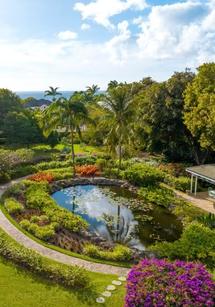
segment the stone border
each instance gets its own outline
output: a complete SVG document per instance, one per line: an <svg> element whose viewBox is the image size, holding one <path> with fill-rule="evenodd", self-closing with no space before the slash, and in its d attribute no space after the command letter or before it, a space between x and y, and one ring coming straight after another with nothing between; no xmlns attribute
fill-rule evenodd
<svg viewBox="0 0 215 307"><path fill-rule="evenodd" d="M58 181L56 181L52 183L50 183L51 191L51 193L54 193L64 188L80 185L89 185L108 186L115 186L123 188L126 188L131 191L132 187L128 182L122 180L105 178L106 177L94 177L90 178L84 177L78 177L76 178L66 179Z"/></svg>

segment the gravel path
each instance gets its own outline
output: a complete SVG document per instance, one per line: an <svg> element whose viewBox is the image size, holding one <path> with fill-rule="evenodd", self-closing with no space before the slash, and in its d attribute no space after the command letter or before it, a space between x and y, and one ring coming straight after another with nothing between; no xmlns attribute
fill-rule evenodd
<svg viewBox="0 0 215 307"><path fill-rule="evenodd" d="M104 264L96 263L91 262L70 256L64 254L41 245L24 234L11 223L6 217L0 209L0 227L9 235L18 242L26 247L31 249L46 257L59 262L70 265L77 265L82 267L89 271L107 274L113 274L117 275L124 276L128 273L129 269ZM13 184L19 182L24 178L20 178L22 179L15 180L5 185L0 186L0 198L4 191Z"/></svg>

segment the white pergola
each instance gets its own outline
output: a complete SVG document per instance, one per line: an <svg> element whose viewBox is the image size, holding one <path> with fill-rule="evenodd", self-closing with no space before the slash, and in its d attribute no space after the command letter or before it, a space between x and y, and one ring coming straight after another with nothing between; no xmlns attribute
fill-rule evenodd
<svg viewBox="0 0 215 307"><path fill-rule="evenodd" d="M194 193L196 196L198 184L198 179L205 181L214 185L215 185L215 164L204 164L206 165L202 165L191 167L186 169L187 172L191 174L191 180L190 193ZM193 184L194 186L194 192L193 189Z"/></svg>

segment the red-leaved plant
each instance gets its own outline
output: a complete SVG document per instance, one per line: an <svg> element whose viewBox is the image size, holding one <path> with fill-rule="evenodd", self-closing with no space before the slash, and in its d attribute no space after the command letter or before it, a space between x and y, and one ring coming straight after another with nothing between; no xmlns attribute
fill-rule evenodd
<svg viewBox="0 0 215 307"><path fill-rule="evenodd" d="M54 178L53 174L51 173L40 172L38 173L33 175L27 178L30 179L28 180L39 182L43 181L47 181L49 183L53 182Z"/></svg>
<svg viewBox="0 0 215 307"><path fill-rule="evenodd" d="M99 169L96 165L85 165L81 166L76 166L76 173L80 175L81 176L87 176L85 177L98 175L100 174Z"/></svg>

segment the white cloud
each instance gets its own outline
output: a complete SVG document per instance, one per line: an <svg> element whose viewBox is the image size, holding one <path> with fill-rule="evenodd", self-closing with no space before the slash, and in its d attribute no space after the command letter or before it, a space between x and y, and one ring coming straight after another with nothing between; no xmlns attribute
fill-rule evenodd
<svg viewBox="0 0 215 307"><path fill-rule="evenodd" d="M74 32L67 30L68 31L63 31L58 33L58 35L57 35L59 39L65 41L69 40L73 40L77 38L78 36L79 35L75 32Z"/></svg>
<svg viewBox="0 0 215 307"><path fill-rule="evenodd" d="M153 7L148 17L148 21L143 21L139 23L141 30L137 42L139 49L139 56L157 59L167 59L177 57L184 57L185 63L188 56L192 56L193 59L197 60L198 58L202 60L204 57L207 48L207 58L213 60L214 58L214 52L215 18L214 20L215 12L214 6L209 7L208 2L192 1L191 0L181 3L177 3L169 5L157 6Z"/></svg>
<svg viewBox="0 0 215 307"><path fill-rule="evenodd" d="M89 24L85 23L84 22L81 26L81 30L85 31L90 29L91 27Z"/></svg>
<svg viewBox="0 0 215 307"><path fill-rule="evenodd" d="M17 90L37 90L46 89L49 85L58 86L64 89L82 89L86 86L93 83L98 84L101 88L105 88L109 80L130 81L139 80L148 75L158 80L163 80L167 78L175 71L180 71L187 67L195 68L203 62L215 61L215 5L215 0L211 0L210 4L199 0L200 1L189 1L170 5L156 6L152 7L148 16L140 16L135 24L139 27L139 35L136 41L131 32L128 21L124 20L117 25L116 32L112 38L105 42L96 43L92 41L81 41L72 36L68 35L66 39L59 39L59 35L53 40L38 40L33 39L12 41L0 39L0 73L1 87L6 87ZM137 5L143 3L138 1L131 1Z"/></svg>
<svg viewBox="0 0 215 307"><path fill-rule="evenodd" d="M122 22L118 24L117 28L118 30L118 34L114 36L111 40L106 43L106 50L109 54L111 59L114 63L124 63L128 56L128 50L127 45L129 40L131 36L131 33L129 29L128 28L129 25L127 21L122 21Z"/></svg>
<svg viewBox="0 0 215 307"><path fill-rule="evenodd" d="M77 2L74 6L74 10L79 11L81 15L83 20L90 19L94 20L97 23L105 27L110 28L114 28L114 25L111 23L110 18L115 15L117 15L129 9L140 10L142 10L147 7L146 1L144 0L128 0L124 1L118 0L96 0L86 4L85 4L81 2Z"/></svg>

